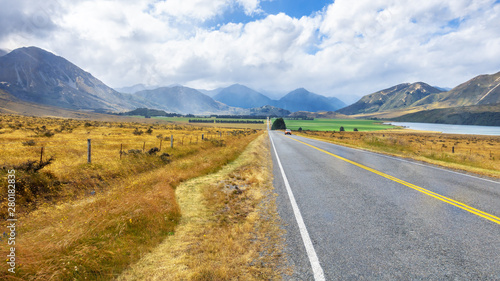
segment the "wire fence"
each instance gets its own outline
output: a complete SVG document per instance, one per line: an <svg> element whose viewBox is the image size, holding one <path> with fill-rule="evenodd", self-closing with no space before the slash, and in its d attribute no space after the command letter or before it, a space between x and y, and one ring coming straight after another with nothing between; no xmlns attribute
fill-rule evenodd
<svg viewBox="0 0 500 281"><path fill-rule="evenodd" d="M18 162L24 159L45 159L48 157L65 158L69 157L81 159L87 159L87 163L96 160L109 160L110 157L121 157L131 151L135 153L141 152L145 153L153 149L157 152L165 151L169 151L192 145L196 145L203 141L209 141L216 140L223 143L227 138L252 132L245 130L234 130L232 131L211 131L191 133L171 133L167 135L117 136L94 136L87 138L80 136L69 139L55 139L44 139L30 138L7 141L0 142L0 164L7 164L11 162Z"/></svg>

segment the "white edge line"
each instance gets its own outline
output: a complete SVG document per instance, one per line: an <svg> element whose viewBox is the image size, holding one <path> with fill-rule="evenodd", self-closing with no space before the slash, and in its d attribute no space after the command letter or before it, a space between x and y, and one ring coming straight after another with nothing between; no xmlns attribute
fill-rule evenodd
<svg viewBox="0 0 500 281"><path fill-rule="evenodd" d="M314 278L317 281L321 281L325 280L324 273L307 230L306 226L304 222L297 204L280 160L272 138L270 132L269 135L276 157L284 182L293 210L300 232L313 272Z"/></svg>
<svg viewBox="0 0 500 281"><path fill-rule="evenodd" d="M352 147L344 146L326 141L324 141L317 139L302 137L303 138L324 143L330 144L335 146L339 146L341 147L368 153L379 156L408 163L417 165L438 170L444 171L476 179L486 181L493 183L500 184L500 182L472 175L443 168L434 166L432 164L422 163L416 162L420 160L417 160L411 161L393 156L388 155L384 154Z"/></svg>

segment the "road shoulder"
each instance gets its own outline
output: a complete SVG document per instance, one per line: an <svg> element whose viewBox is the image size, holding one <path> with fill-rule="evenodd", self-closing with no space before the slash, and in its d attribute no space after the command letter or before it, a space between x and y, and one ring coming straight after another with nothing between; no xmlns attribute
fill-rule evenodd
<svg viewBox="0 0 500 281"><path fill-rule="evenodd" d="M168 237L165 241L122 274L117 280L227 280L236 277L243 280L278 279L288 271L283 256L284 243L281 222L277 213L272 182L272 161L270 156L268 135L264 134L250 144L243 154L235 161L227 165L217 173L194 179L181 184L176 188L176 196L182 212L182 218L174 234Z"/></svg>

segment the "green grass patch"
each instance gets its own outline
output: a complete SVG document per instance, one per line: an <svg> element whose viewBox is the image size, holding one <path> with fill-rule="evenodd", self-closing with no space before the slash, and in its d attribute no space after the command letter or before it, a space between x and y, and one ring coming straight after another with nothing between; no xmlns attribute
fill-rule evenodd
<svg viewBox="0 0 500 281"><path fill-rule="evenodd" d="M286 128L293 130L298 130L300 127L304 130L319 131L339 131L340 127L344 127L345 131L353 131L355 128L359 131L373 131L389 129L396 128L390 125L385 125L377 121L371 120L349 119L326 119L304 120L286 120L285 118Z"/></svg>

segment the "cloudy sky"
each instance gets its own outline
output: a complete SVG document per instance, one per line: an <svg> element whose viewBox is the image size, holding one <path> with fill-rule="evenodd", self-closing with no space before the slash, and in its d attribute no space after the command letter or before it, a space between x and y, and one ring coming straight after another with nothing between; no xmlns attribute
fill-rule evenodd
<svg viewBox="0 0 500 281"><path fill-rule="evenodd" d="M9 51L22 46L37 46L64 57L113 87L122 87L142 83L148 85L168 85L176 83L196 88L211 89L240 83L276 97L299 87L328 96L337 96L347 102L353 102L359 97L400 83L422 81L439 87L453 87L477 75L500 72L500 0L340 0L334 1L288 0L50 0L43 1L22 0L0 0L0 49Z"/></svg>

